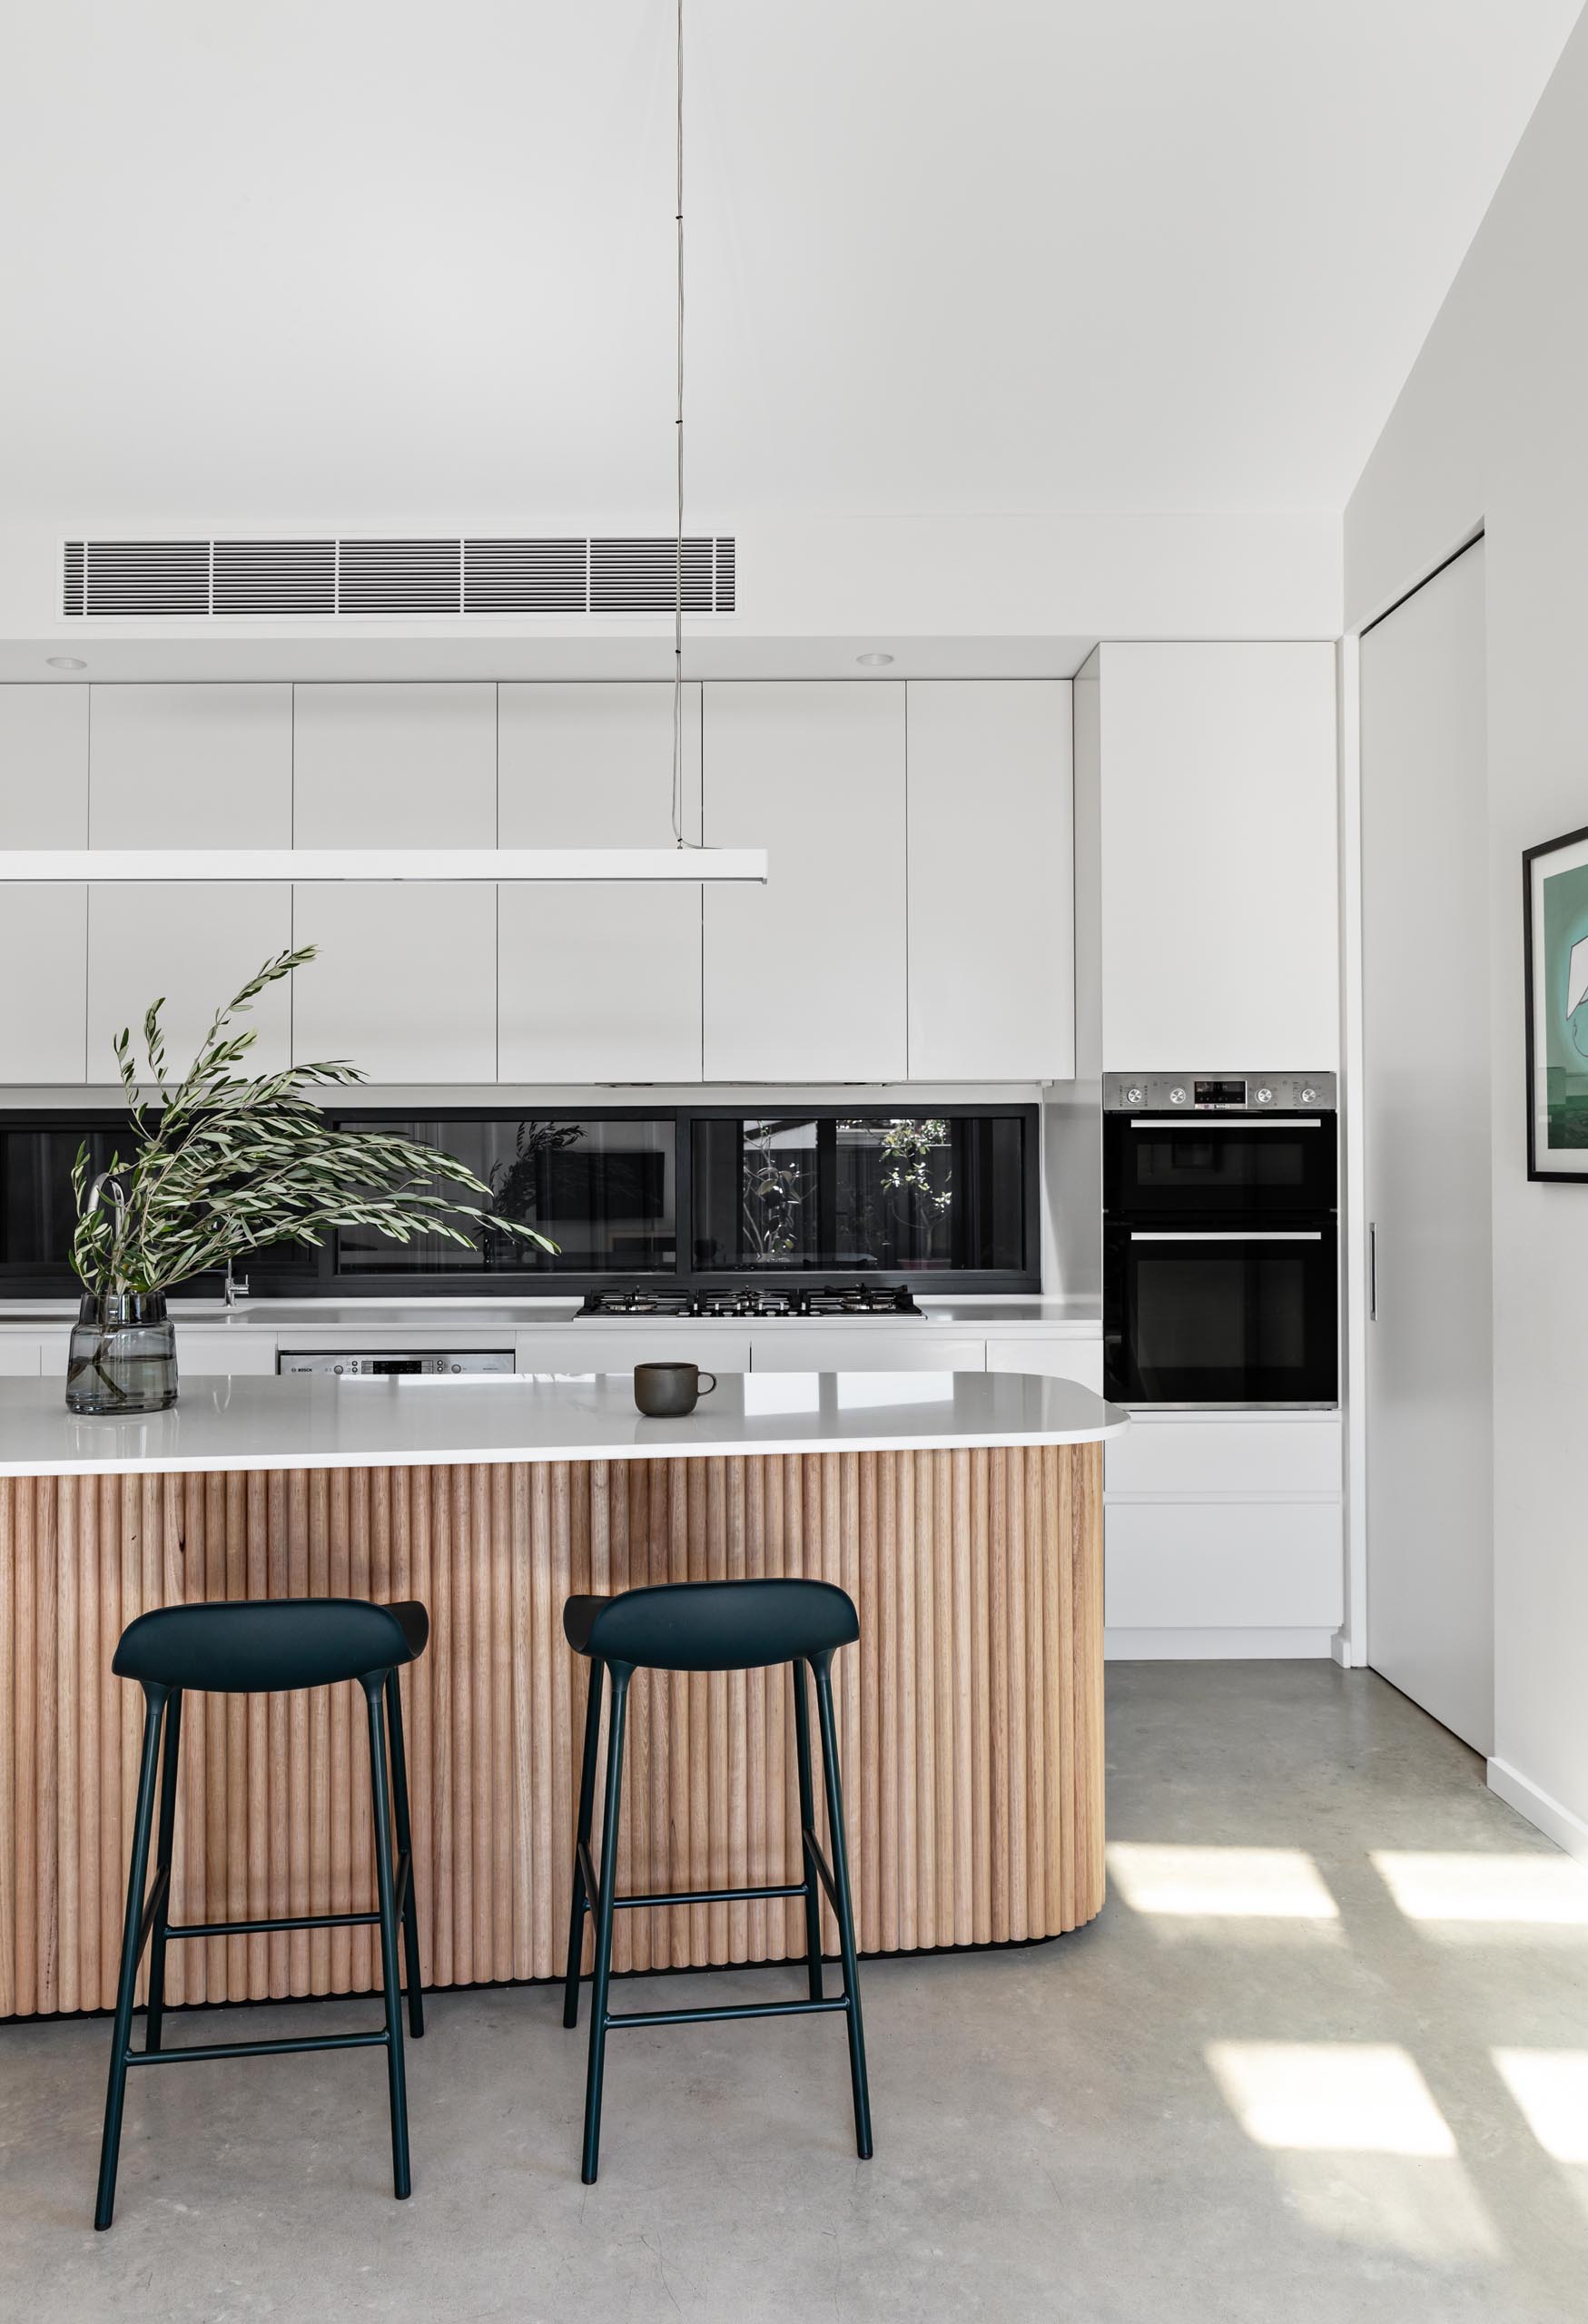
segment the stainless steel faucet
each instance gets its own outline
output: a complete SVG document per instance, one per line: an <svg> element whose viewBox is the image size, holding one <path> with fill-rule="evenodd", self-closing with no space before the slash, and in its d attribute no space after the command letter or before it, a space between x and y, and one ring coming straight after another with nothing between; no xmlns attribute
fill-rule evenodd
<svg viewBox="0 0 1588 2324"><path fill-rule="evenodd" d="M249 1279L245 1277L239 1279L235 1277L232 1258L228 1256L226 1265L224 1285L224 1297L226 1308L230 1311L233 1310L239 1295L248 1296L250 1287Z"/></svg>

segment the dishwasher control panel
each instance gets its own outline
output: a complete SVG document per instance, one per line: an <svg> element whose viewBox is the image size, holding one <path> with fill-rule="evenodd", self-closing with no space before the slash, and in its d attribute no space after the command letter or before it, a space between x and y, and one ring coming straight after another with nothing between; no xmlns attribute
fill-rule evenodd
<svg viewBox="0 0 1588 2324"><path fill-rule="evenodd" d="M446 1377L476 1374L513 1374L516 1366L512 1350L418 1351L371 1352L345 1350L292 1351L282 1349L278 1355L278 1374L324 1374L348 1378Z"/></svg>

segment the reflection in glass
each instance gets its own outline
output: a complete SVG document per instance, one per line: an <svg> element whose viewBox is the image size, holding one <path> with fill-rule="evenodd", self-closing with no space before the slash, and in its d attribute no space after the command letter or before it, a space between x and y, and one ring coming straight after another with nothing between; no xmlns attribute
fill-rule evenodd
<svg viewBox="0 0 1588 2324"><path fill-rule="evenodd" d="M843 1274L933 1270L1020 1271L1025 1265L1024 1183L1026 1122L1019 1114L697 1118L693 1126L693 1257L696 1272L822 1268Z"/></svg>
<svg viewBox="0 0 1588 2324"><path fill-rule="evenodd" d="M337 1267L343 1274L651 1272L676 1265L676 1238L672 1123L662 1119L593 1120L540 1118L484 1121L433 1118L379 1123L376 1127L449 1151L466 1162L491 1187L491 1206L501 1216L532 1225L560 1246L554 1256L487 1227L465 1246L431 1235L398 1246L367 1227L343 1228L337 1236Z"/></svg>

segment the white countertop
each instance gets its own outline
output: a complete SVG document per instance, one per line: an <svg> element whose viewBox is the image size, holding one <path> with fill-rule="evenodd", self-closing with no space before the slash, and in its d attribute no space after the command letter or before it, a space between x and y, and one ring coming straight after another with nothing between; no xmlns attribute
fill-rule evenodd
<svg viewBox="0 0 1588 2324"><path fill-rule="evenodd" d="M687 1420L648 1420L636 1412L628 1372L592 1375L345 1381L321 1375L183 1377L179 1405L166 1413L127 1421L79 1419L66 1411L60 1380L0 1380L0 1476L327 1468L895 1450L1096 1442L1129 1425L1126 1413L1070 1381L1010 1373L727 1373Z"/></svg>
<svg viewBox="0 0 1588 2324"><path fill-rule="evenodd" d="M243 1299L230 1312L220 1299L184 1300L178 1295L169 1304L177 1325L246 1334L265 1333L288 1341L305 1334L405 1334L420 1345L485 1334L507 1345L519 1334L578 1319L615 1332L656 1326L656 1316L578 1318L579 1298L571 1295L510 1299ZM1095 1303L1015 1294L1008 1296L921 1298L926 1327L1015 1335L1097 1337L1100 1331L1100 1306ZM875 1317L675 1318L685 1330L712 1326L788 1332L840 1328L860 1332L917 1327L907 1318L885 1315ZM74 1299L0 1302L0 1334L68 1328L77 1312Z"/></svg>

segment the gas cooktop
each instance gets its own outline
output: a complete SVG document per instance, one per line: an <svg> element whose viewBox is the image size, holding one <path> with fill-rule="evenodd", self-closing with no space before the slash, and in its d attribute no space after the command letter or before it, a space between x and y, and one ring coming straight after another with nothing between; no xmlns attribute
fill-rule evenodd
<svg viewBox="0 0 1588 2324"><path fill-rule="evenodd" d="M606 1289L587 1293L580 1312L582 1315L689 1317L768 1320L781 1317L920 1316L923 1314L906 1287L858 1283L852 1285L821 1285L765 1288L749 1285L719 1291L658 1288Z"/></svg>

